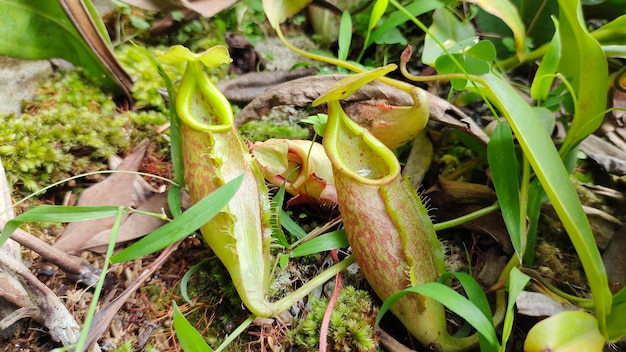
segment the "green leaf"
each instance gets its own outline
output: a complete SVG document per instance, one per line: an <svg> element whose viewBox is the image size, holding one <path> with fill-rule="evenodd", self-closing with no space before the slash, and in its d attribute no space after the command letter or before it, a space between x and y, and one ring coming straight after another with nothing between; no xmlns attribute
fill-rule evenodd
<svg viewBox="0 0 626 352"><path fill-rule="evenodd" d="M466 39L475 37L474 26L468 21L460 21L453 12L445 8L434 10L433 17L433 23L429 28L430 34L447 47L445 48L451 48L458 43ZM424 63L432 66L435 62L444 52L431 36L427 36L424 42L424 49L422 59Z"/></svg>
<svg viewBox="0 0 626 352"><path fill-rule="evenodd" d="M139 257L147 255L162 249L175 242L184 238L198 229L206 223L224 208L240 187L243 180L243 176L239 176L225 184L204 198L199 201L186 211L172 221L154 231L137 242L122 251L111 258L112 263L117 263L132 260Z"/></svg>
<svg viewBox="0 0 626 352"><path fill-rule="evenodd" d="M525 54L526 29L520 16L516 6L511 1L507 0L494 1L486 0L471 0L470 2L478 4L483 10L499 18L507 24L514 34L515 50L518 58L522 59Z"/></svg>
<svg viewBox="0 0 626 352"><path fill-rule="evenodd" d="M606 91L608 84L608 70L606 58L598 42L588 33L580 8L580 1L564 0L559 0L559 32L562 48L559 69L570 82L574 90L573 94L577 99L574 118L571 124L560 151L562 156L566 155L584 139L598 128L603 121L607 96Z"/></svg>
<svg viewBox="0 0 626 352"><path fill-rule="evenodd" d="M546 53L543 57L532 82L530 93L532 98L536 100L545 100L548 96L554 80L554 74L555 74L559 64L561 52L561 44L559 35L557 31L554 35ZM557 20L553 18L554 24L558 32L558 24Z"/></svg>
<svg viewBox="0 0 626 352"><path fill-rule="evenodd" d="M612 297L608 287L608 282L605 269L588 220L575 190L569 179L569 175L548 133L542 128L542 124L535 112L508 83L493 74L485 75L479 80L483 87L482 91L497 108L504 113L518 141L564 226L577 253L586 274L593 296L596 312L601 332L605 329L604 319L610 311Z"/></svg>
<svg viewBox="0 0 626 352"><path fill-rule="evenodd" d="M396 301L409 293L417 293L433 299L442 304L465 320L477 330L486 339L484 340L496 350L499 346L497 336L491 319L486 317L480 309L469 300L447 286L437 282L432 282L408 288L393 295L386 300L381 307L375 324L378 325L382 317ZM419 317L414 318L419 319Z"/></svg>
<svg viewBox="0 0 626 352"><path fill-rule="evenodd" d="M185 273L181 279L180 286L180 290L182 298L189 304L192 304L192 300L189 298L187 287L188 287L188 283L192 275L197 271L210 260L215 257L213 257L201 261L193 266Z"/></svg>
<svg viewBox="0 0 626 352"><path fill-rule="evenodd" d="M370 37L365 46L365 48L369 47L374 42L378 43L380 39L388 34L389 30L396 28L409 20L409 17L404 13L399 11L395 11L388 17L372 32ZM444 2L437 0L421 0L412 2L404 8L408 13L415 17L416 17L434 10L435 9L445 6Z"/></svg>
<svg viewBox="0 0 626 352"><path fill-rule="evenodd" d="M545 351L558 352L595 351L599 352L603 350L605 340L598 328L597 322L593 315L580 311L564 311L541 321L531 328L525 340L524 347L524 352L538 352Z"/></svg>
<svg viewBox="0 0 626 352"><path fill-rule="evenodd" d="M211 352L213 351L200 334L188 321L180 311L176 303L172 301L174 330L184 352Z"/></svg>
<svg viewBox="0 0 626 352"><path fill-rule="evenodd" d="M341 248L349 246L349 244L344 230L338 230L317 237L298 246L292 253L292 257L301 257L333 249Z"/></svg>
<svg viewBox="0 0 626 352"><path fill-rule="evenodd" d="M529 281L530 277L522 273L518 268L514 267L510 272L508 282L508 289L509 293L505 317L503 325L502 338L501 346L506 346L513 327L513 322L515 314L514 307L517 298Z"/></svg>
<svg viewBox="0 0 626 352"><path fill-rule="evenodd" d="M92 50L73 25L57 1L0 0L0 49L0 55L4 55L27 60L34 60L56 58L62 58L77 66L83 67L91 76L107 89L117 92L121 92L121 88L102 62ZM101 29L99 17L94 17L96 28Z"/></svg>
<svg viewBox="0 0 626 352"><path fill-rule="evenodd" d="M339 33L338 42L338 60L346 60L349 54L352 36L352 20L349 11L344 11L341 18Z"/></svg>
<svg viewBox="0 0 626 352"><path fill-rule="evenodd" d="M73 222L91 220L109 217L116 216L120 208L119 206L67 206L41 205L15 217L6 223L0 236L0 248L16 229L24 222L39 222L58 223Z"/></svg>
<svg viewBox="0 0 626 352"><path fill-rule="evenodd" d="M388 0L376 0L376 2L375 2L371 13L368 27L368 31L371 31L377 24L384 14L387 8L388 4Z"/></svg>
<svg viewBox="0 0 626 352"><path fill-rule="evenodd" d="M499 123L496 127L488 144L488 160L495 188L502 214L505 223L514 248L518 257L522 258L525 245L522 241L520 203L519 191L520 189L518 163L515 152L515 147L511 130L507 123Z"/></svg>
<svg viewBox="0 0 626 352"><path fill-rule="evenodd" d="M275 29L288 18L296 14L302 10L314 0L262 0L263 8L270 25Z"/></svg>
<svg viewBox="0 0 626 352"><path fill-rule="evenodd" d="M281 210L280 215L280 222L282 227L286 230L292 235L299 239L304 237L308 234L283 210Z"/></svg>

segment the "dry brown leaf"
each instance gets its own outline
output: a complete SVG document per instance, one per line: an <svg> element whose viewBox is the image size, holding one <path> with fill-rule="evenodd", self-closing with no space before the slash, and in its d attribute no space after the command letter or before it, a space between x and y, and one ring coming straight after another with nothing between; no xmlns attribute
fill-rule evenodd
<svg viewBox="0 0 626 352"><path fill-rule="evenodd" d="M238 1L236 0L122 0L128 4L140 8L152 11L156 11L167 12L175 10L189 9L199 13L204 17L210 17L230 7Z"/></svg>
<svg viewBox="0 0 626 352"><path fill-rule="evenodd" d="M135 207L139 206L138 196L134 189L134 185L136 181L137 175L133 173L137 171L145 153L148 142L144 140L134 149L132 153L125 158L118 168L119 171L131 171L129 172L113 173L103 181L85 190L78 201L78 206L118 206ZM95 235L104 230L112 228L115 221L115 217L109 217L100 219L70 223L53 246L70 253L78 251L87 241Z"/></svg>
<svg viewBox="0 0 626 352"><path fill-rule="evenodd" d="M595 135L589 135L581 144L581 150L588 156L610 173L620 176L626 175L626 151L620 149L613 144L610 143Z"/></svg>
<svg viewBox="0 0 626 352"><path fill-rule="evenodd" d="M89 12L82 1L78 0L59 0L60 5L75 28L91 49L95 53L123 91L128 102L133 103L131 89L133 84L132 79L123 68L117 59L109 43L105 40L93 21Z"/></svg>
<svg viewBox="0 0 626 352"><path fill-rule="evenodd" d="M519 313L529 316L552 316L564 311L580 310L581 309L565 301L558 301L551 297L545 294L536 292L522 291L516 299L516 305Z"/></svg>
<svg viewBox="0 0 626 352"><path fill-rule="evenodd" d="M167 222L159 218L138 213L131 213L121 225L118 232L116 240L116 244L120 244L143 236L155 230ZM171 218L171 213L169 210L167 199L167 192L154 195L150 198L137 209L141 211L159 213L164 213ZM84 243L80 250L89 250L93 252L105 253L111 236L111 229L106 229L97 234ZM189 208L191 201L189 196L186 192L181 192L181 205L183 210Z"/></svg>
<svg viewBox="0 0 626 352"><path fill-rule="evenodd" d="M248 121L260 119L275 106L288 105L305 107L340 80L346 77L346 75L325 75L306 77L287 82L272 88L256 98L238 113L235 119L236 126L240 126ZM364 86L345 100L344 107L347 114L352 117L359 112L361 101L382 101L386 104L393 106L413 106L413 100L409 94L401 90L378 81L374 81ZM468 133L483 143L487 143L489 138L475 122L455 106L433 94L426 92L429 102L431 119Z"/></svg>

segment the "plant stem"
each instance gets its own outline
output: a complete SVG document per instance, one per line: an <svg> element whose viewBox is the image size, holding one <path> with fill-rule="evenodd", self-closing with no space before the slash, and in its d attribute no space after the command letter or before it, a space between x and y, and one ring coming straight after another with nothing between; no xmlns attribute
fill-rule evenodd
<svg viewBox="0 0 626 352"><path fill-rule="evenodd" d="M435 224L434 223L434 227L435 231L439 231L454 227L478 218L498 210L500 207L498 202L497 202L489 206L459 217L451 220Z"/></svg>

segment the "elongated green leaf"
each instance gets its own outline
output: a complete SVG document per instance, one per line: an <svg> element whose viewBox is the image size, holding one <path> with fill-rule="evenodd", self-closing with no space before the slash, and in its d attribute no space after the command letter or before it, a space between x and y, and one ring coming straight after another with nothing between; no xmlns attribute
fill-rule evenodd
<svg viewBox="0 0 626 352"><path fill-rule="evenodd" d="M175 302L172 301L174 330L184 352L209 352L213 351L200 334L188 321L180 311Z"/></svg>
<svg viewBox="0 0 626 352"><path fill-rule="evenodd" d="M344 11L341 18L339 33L338 44L338 60L346 60L349 53L352 36L352 20L349 11Z"/></svg>
<svg viewBox="0 0 626 352"><path fill-rule="evenodd" d="M292 253L293 257L299 257L319 253L325 251L350 246L344 230L338 230L317 237L298 246Z"/></svg>
<svg viewBox="0 0 626 352"><path fill-rule="evenodd" d="M519 188L520 189L518 164L515 152L515 147L511 130L507 123L500 123L496 127L488 145L488 159L493 181L503 217L514 248L518 257L522 258L525 245L522 241L520 205Z"/></svg>
<svg viewBox="0 0 626 352"><path fill-rule="evenodd" d="M67 206L41 205L17 216L6 223L0 236L0 248L16 229L24 222L46 222L53 223L72 222L90 220L104 218L117 215L120 206L99 206L95 207L87 206Z"/></svg>
<svg viewBox="0 0 626 352"><path fill-rule="evenodd" d="M541 122L537 117L534 110L525 102L509 84L493 74L482 76L481 82L484 86L482 91L505 115L531 165L564 226L578 254L590 285L595 305L596 313L601 331L605 331L605 319L610 310L612 297L608 287L608 282L604 266L593 236L590 225L576 192L570 181L568 173L549 135L541 126Z"/></svg>
<svg viewBox="0 0 626 352"><path fill-rule="evenodd" d="M301 239L307 235L305 231L294 221L289 216L285 211L281 210L280 215L280 220L281 226L287 230L291 234L295 236L296 238Z"/></svg>
<svg viewBox="0 0 626 352"><path fill-rule="evenodd" d="M192 304L192 300L190 298L188 294L188 283L191 278L191 276L210 260L216 257L212 257L203 260L199 263L198 263L193 266L185 273L181 279L180 284L180 289L182 298L189 304Z"/></svg>
<svg viewBox="0 0 626 352"><path fill-rule="evenodd" d="M417 293L431 298L439 302L464 319L477 330L494 349L498 349L499 345L494 326L490 319L487 318L480 309L473 304L469 300L447 286L437 282L432 282L408 288L393 295L386 300L381 307L375 324L378 325L382 317L396 301L409 293ZM414 318L419 320L419 317Z"/></svg>
<svg viewBox="0 0 626 352"><path fill-rule="evenodd" d="M577 101L574 118L561 148L560 152L562 156L566 155L585 138L599 127L603 120L606 103L608 79L608 70L606 58L599 44L587 31L585 22L582 16L580 1L566 0L559 0L560 16L559 34L562 48L559 69L570 82L574 90Z"/></svg>
<svg viewBox="0 0 626 352"><path fill-rule="evenodd" d="M162 249L175 242L184 238L201 227L223 209L240 187L244 176L240 176L225 184L197 203L172 221L161 227L111 258L112 263L128 261L143 256L147 255Z"/></svg>
<svg viewBox="0 0 626 352"><path fill-rule="evenodd" d="M371 13L368 28L369 32L373 29L384 14L387 8L388 4L388 0L377 0L374 5Z"/></svg>
<svg viewBox="0 0 626 352"><path fill-rule="evenodd" d="M508 289L509 295L507 304L507 308L503 325L501 346L505 347L510 336L513 326L513 322L515 314L514 310L514 306L517 298L529 281L530 277L524 274L518 269L514 267L509 274L508 285ZM500 351L504 352L504 348Z"/></svg>
<svg viewBox="0 0 626 352"><path fill-rule="evenodd" d="M535 75L535 77L532 83L530 92L533 99L538 100L545 100L548 96L553 80L559 64L561 51L561 46L560 37L558 33L558 22L554 18L553 20L557 31L554 35L546 53L542 59Z"/></svg>
<svg viewBox="0 0 626 352"><path fill-rule="evenodd" d="M104 87L115 92L121 92L120 87L101 61L74 27L57 1L53 0L41 1L17 0L0 0L0 54L17 58L31 60L55 58L62 58L78 66L82 67Z"/></svg>
<svg viewBox="0 0 626 352"><path fill-rule="evenodd" d="M486 0L469 0L469 2L475 3L481 7L485 11L499 18L507 24L513 33L515 45L515 49L517 56L520 60L524 57L525 52L526 30L517 8L513 3L507 0L494 1Z"/></svg>
<svg viewBox="0 0 626 352"><path fill-rule="evenodd" d="M441 277L439 281L446 280L451 276L455 276L461 284L468 298L483 314L491 323L493 326L493 321L490 306L485 294L480 286L472 276L468 274L460 272L455 273L444 273ZM480 348L481 352L487 352L496 351L496 347L490 344L483 335L479 335Z"/></svg>

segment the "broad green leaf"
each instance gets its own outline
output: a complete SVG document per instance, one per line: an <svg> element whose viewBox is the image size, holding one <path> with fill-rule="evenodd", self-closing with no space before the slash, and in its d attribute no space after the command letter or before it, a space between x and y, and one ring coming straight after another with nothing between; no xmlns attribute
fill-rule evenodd
<svg viewBox="0 0 626 352"><path fill-rule="evenodd" d="M507 123L499 123L495 129L488 144L488 161L500 207L504 221L517 256L521 259L523 255L525 244L522 240L521 226L520 199L519 195L520 185L519 181L520 173L518 167L518 163L515 152L515 147L511 130Z"/></svg>
<svg viewBox="0 0 626 352"><path fill-rule="evenodd" d="M213 351L200 334L189 322L180 311L176 303L172 301L173 316L174 330L184 352L209 352Z"/></svg>
<svg viewBox="0 0 626 352"><path fill-rule="evenodd" d="M109 217L116 216L120 208L119 206L68 206L40 205L30 210L15 217L6 223L0 236L0 248L16 229L24 222L37 222L60 223L82 221L91 220Z"/></svg>
<svg viewBox="0 0 626 352"><path fill-rule="evenodd" d="M608 79L608 70L606 58L599 43L587 32L579 1L565 0L559 0L560 9L559 20L559 33L562 49L559 69L570 82L574 90L573 94L577 99L574 117L560 151L561 155L565 156L585 138L599 127L603 120L606 106Z"/></svg>
<svg viewBox="0 0 626 352"><path fill-rule="evenodd" d="M507 284L508 292L509 292L505 317L503 326L501 346L505 347L506 346L513 327L513 322L515 315L514 306L517 298L529 281L530 277L520 271L519 269L514 267L510 272ZM500 350L504 352L504 348Z"/></svg>
<svg viewBox="0 0 626 352"><path fill-rule="evenodd" d="M240 187L243 180L243 176L239 176L219 188L204 198L199 201L186 211L172 221L154 231L137 242L122 251L111 258L112 263L128 261L143 256L147 255L162 249L175 242L184 238L198 229L206 223L224 208Z"/></svg>
<svg viewBox="0 0 626 352"><path fill-rule="evenodd" d="M564 226L578 254L590 285L595 305L596 313L601 331L605 329L604 319L610 311L612 297L608 287L608 283L604 266L593 236L589 222L563 163L548 133L541 127L541 123L531 106L523 100L511 85L493 74L481 76L482 91L497 108L504 113L518 141Z"/></svg>
<svg viewBox="0 0 626 352"><path fill-rule="evenodd" d="M468 21L460 21L453 12L445 8L439 8L434 11L433 16L433 23L429 29L430 33L448 49L460 42L469 38L475 37L474 26ZM422 62L432 66L438 57L444 53L443 49L435 42L431 36L427 36L424 42L424 48L422 58Z"/></svg>
<svg viewBox="0 0 626 352"><path fill-rule="evenodd" d="M437 282L432 282L408 288L393 295L386 300L381 307L375 324L378 325L382 317L396 301L409 293L417 293L433 299L442 304L465 320L477 330L484 337L488 344L492 346L492 349L497 349L499 345L494 326L490 319L485 316L481 310L470 301L449 287ZM419 320L419 317L414 318Z"/></svg>
<svg viewBox="0 0 626 352"><path fill-rule="evenodd" d="M344 11L341 18L339 33L338 44L338 60L346 60L349 54L352 36L352 20L349 11Z"/></svg>
<svg viewBox="0 0 626 352"><path fill-rule="evenodd" d="M557 31L553 37L551 42L545 55L544 55L538 68L532 83L530 93L532 98L536 100L544 100L547 98L554 80L554 75L556 72L559 64L561 52L561 46L560 37L558 33L558 21L553 18L553 21Z"/></svg>
<svg viewBox="0 0 626 352"><path fill-rule="evenodd" d="M605 340L598 328L597 322L593 315L580 311L565 311L541 321L531 328L525 340L524 347L524 352L539 352L543 351L560 352L576 352L580 351L593 352L599 352L603 350Z"/></svg>
<svg viewBox="0 0 626 352"><path fill-rule="evenodd" d="M305 7L314 0L262 0L263 8L270 25L275 29L288 18L296 14L305 8Z"/></svg>
<svg viewBox="0 0 626 352"><path fill-rule="evenodd" d="M485 11L499 18L507 24L513 33L515 45L515 49L517 56L520 60L525 56L525 45L526 37L525 32L526 30L522 20L517 9L513 3L507 0L494 1L486 0L469 0L468 2L474 3L481 7Z"/></svg>
<svg viewBox="0 0 626 352"><path fill-rule="evenodd" d="M77 66L83 67L89 75L107 89L120 93L122 88L116 81L107 68L85 41L70 21L58 2L54 0L41 1L19 0L0 0L0 50L0 55L4 55L27 60L34 60L54 58L62 58ZM99 17L95 17L94 19L97 28L101 28Z"/></svg>
<svg viewBox="0 0 626 352"><path fill-rule="evenodd" d="M341 248L349 246L349 244L344 230L338 230L317 237L298 246L292 253L292 257L301 257L333 249Z"/></svg>

